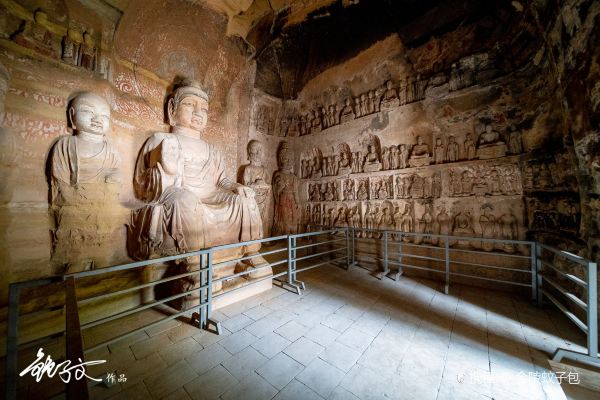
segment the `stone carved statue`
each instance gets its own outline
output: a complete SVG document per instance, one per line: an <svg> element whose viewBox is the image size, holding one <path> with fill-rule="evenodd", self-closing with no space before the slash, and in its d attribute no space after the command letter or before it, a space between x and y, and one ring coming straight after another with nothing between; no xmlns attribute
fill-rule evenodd
<svg viewBox="0 0 600 400"><path fill-rule="evenodd" d="M407 146L404 144L400 144L399 147L398 161L398 165L400 169L403 169L408 167L409 159L409 154Z"/></svg>
<svg viewBox="0 0 600 400"><path fill-rule="evenodd" d="M441 172L439 171L433 175L432 190L432 197L436 198L440 198L441 197L442 189L442 183Z"/></svg>
<svg viewBox="0 0 600 400"><path fill-rule="evenodd" d="M263 234L270 237L271 205L272 198L271 191L271 186L268 180L266 169L262 166L263 150L262 144L256 140L251 140L248 145L247 150L250 163L244 167L242 179L242 184L249 187L254 190L256 202L259 208L260 214L262 218L263 228Z"/></svg>
<svg viewBox="0 0 600 400"><path fill-rule="evenodd" d="M369 114L368 99L365 93L364 93L360 95L360 106L361 116L365 116Z"/></svg>
<svg viewBox="0 0 600 400"><path fill-rule="evenodd" d="M351 105L351 98L350 100L349 98L345 100L345 104L341 111L341 113L339 117L340 119L340 123L344 123L352 120L355 119L355 113Z"/></svg>
<svg viewBox="0 0 600 400"><path fill-rule="evenodd" d="M506 145L502 139L499 132L495 131L489 123L485 127L485 131L480 134L478 141L478 146L476 154L480 159L486 159L502 157L506 155L506 151L507 149Z"/></svg>
<svg viewBox="0 0 600 400"><path fill-rule="evenodd" d="M323 128L322 120L318 110L314 110L312 115L310 133L315 133L320 132Z"/></svg>
<svg viewBox="0 0 600 400"><path fill-rule="evenodd" d="M275 235L294 234L298 232L299 216L298 179L293 171L293 155L287 142L282 142L279 147L278 152L278 160L279 170L274 173L273 178L273 190L275 201L275 209L272 234Z"/></svg>
<svg viewBox="0 0 600 400"><path fill-rule="evenodd" d="M406 203L404 211L400 220L400 230L403 232L413 232L415 219L414 214L414 204L410 203ZM403 241L411 241L411 236L403 236Z"/></svg>
<svg viewBox="0 0 600 400"><path fill-rule="evenodd" d="M55 57L56 55L52 45L53 38L51 33L48 29L48 17L47 13L41 10L35 10L33 17L33 21L26 21L20 31L15 35L14 40L17 44L34 50L44 55L51 57Z"/></svg>
<svg viewBox="0 0 600 400"><path fill-rule="evenodd" d="M157 132L148 138L139 153L134 174L134 193L146 206L134 212L130 229L130 253L134 259L147 259L156 256L164 256L222 244L259 239L263 237L262 220L253 189L233 182L226 177L221 151L200 137L207 124L208 95L196 83L186 83L176 89L168 102L167 110L171 133ZM258 252L260 244L240 247L214 255L216 260L224 261ZM238 264L238 268L246 269L267 264L262 257L258 256ZM229 274L236 266L234 262L215 271L215 278ZM187 260L178 265L178 269L189 271L197 267L197 260ZM179 283L178 292L194 284L195 277ZM250 279L271 274L268 267L250 275ZM223 285L216 285L214 290L219 291ZM173 304L177 308L181 308L182 304Z"/></svg>
<svg viewBox="0 0 600 400"><path fill-rule="evenodd" d="M508 152L511 154L520 154L523 152L521 132L516 129L515 125L511 125L508 135Z"/></svg>
<svg viewBox="0 0 600 400"><path fill-rule="evenodd" d="M381 155L381 146L378 137L372 133L372 130L368 129L361 134L359 138L359 142L363 149L364 154L366 154L364 158L363 169L364 172L374 172L382 170Z"/></svg>
<svg viewBox="0 0 600 400"><path fill-rule="evenodd" d="M442 235L450 235L450 217L446 211L445 207L442 206L440 209L438 214L436 218L434 233ZM438 240L439 244L445 243Z"/></svg>
<svg viewBox="0 0 600 400"><path fill-rule="evenodd" d="M81 33L75 28L69 28L67 31L67 35L63 38L62 47L62 52L61 56L62 60L68 64L75 66L79 65L79 60L82 42L83 42L83 37Z"/></svg>
<svg viewBox="0 0 600 400"><path fill-rule="evenodd" d="M453 235L462 236L472 236L474 232L472 225L472 217L471 212L467 211L460 211L454 218L453 225L452 229Z"/></svg>
<svg viewBox="0 0 600 400"><path fill-rule="evenodd" d="M383 146L382 151L382 157L381 155L382 162L382 170L387 170L391 169L389 155L389 150L387 146Z"/></svg>
<svg viewBox="0 0 600 400"><path fill-rule="evenodd" d="M449 136L448 140L448 144L446 154L446 161L449 162L453 162L458 161L459 157L459 147L458 142L457 144L454 136Z"/></svg>
<svg viewBox="0 0 600 400"><path fill-rule="evenodd" d="M434 149L434 154L433 161L435 164L439 164L443 163L446 159L445 155L446 151L446 149L441 138L437 137L436 142Z"/></svg>
<svg viewBox="0 0 600 400"><path fill-rule="evenodd" d="M354 103L353 108L354 106L354 112L355 118L358 118L363 116L360 99L361 98L357 97L355 98L354 99Z"/></svg>
<svg viewBox="0 0 600 400"><path fill-rule="evenodd" d="M517 219L511 211L502 215L498 218L498 222L500 231L500 238L510 240L518 240L518 223ZM503 250L508 253L513 253L515 250L515 245L511 243L503 243Z"/></svg>
<svg viewBox="0 0 600 400"><path fill-rule="evenodd" d="M393 84L391 80L388 80L385 85L386 89L383 95L381 102L381 110L388 110L399 106L400 102L397 91L393 88Z"/></svg>
<svg viewBox="0 0 600 400"><path fill-rule="evenodd" d="M475 159L476 155L476 151L474 142L472 138L471 134L467 134L465 140L463 144L465 157L467 160L471 160Z"/></svg>
<svg viewBox="0 0 600 400"><path fill-rule="evenodd" d="M409 161L409 165L412 167L423 166L430 164L430 159L429 148L427 144L423 142L422 136L417 136L417 143L413 146L411 154Z"/></svg>
<svg viewBox="0 0 600 400"><path fill-rule="evenodd" d="M345 179L344 182L343 196L343 200L348 201L355 200L354 187L354 180L350 179Z"/></svg>
<svg viewBox="0 0 600 400"><path fill-rule="evenodd" d="M490 204L486 203L481 208L483 212L479 219L479 223L481 227L482 233L482 238L492 239L496 237L496 217L492 214L493 208ZM490 251L494 249L494 243L489 241L482 241L481 244L482 249L486 251Z"/></svg>
<svg viewBox="0 0 600 400"><path fill-rule="evenodd" d="M396 145L392 145L391 147L390 145L389 155L388 153L389 160L388 162L390 166L390 169L398 169L399 167L399 157L398 148Z"/></svg>
<svg viewBox="0 0 600 400"><path fill-rule="evenodd" d="M106 137L111 128L110 107L102 97L89 92L85 92L76 96L72 101L68 111L68 117L76 136L61 136L53 147L50 154L51 166L51 206L56 222L56 228L53 233L54 239L52 257L53 264L67 269L61 272L75 272L101 266L110 265L111 255L101 254L101 246L111 245L115 236L114 216L115 210L119 208L118 196L121 182L118 154Z"/></svg>
<svg viewBox="0 0 600 400"><path fill-rule="evenodd" d="M358 201L359 200L363 201L369 199L369 195L368 182L367 180L360 180L359 183L356 197Z"/></svg>
<svg viewBox="0 0 600 400"><path fill-rule="evenodd" d="M362 152L359 151L354 153L352 157L352 173L360 173L364 171L364 156Z"/></svg>
<svg viewBox="0 0 600 400"><path fill-rule="evenodd" d="M86 69L91 71L95 71L97 67L97 49L93 38L89 32L85 32L83 36L83 43L81 47L81 51L79 61L79 66Z"/></svg>
<svg viewBox="0 0 600 400"><path fill-rule="evenodd" d="M352 153L348 144L346 143L342 143L338 145L339 163L338 161L339 174L346 175L352 172Z"/></svg>

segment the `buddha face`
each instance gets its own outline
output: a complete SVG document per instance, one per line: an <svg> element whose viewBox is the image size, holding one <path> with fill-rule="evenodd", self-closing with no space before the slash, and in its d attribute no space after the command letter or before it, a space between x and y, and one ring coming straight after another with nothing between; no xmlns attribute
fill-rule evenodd
<svg viewBox="0 0 600 400"><path fill-rule="evenodd" d="M170 124L173 126L187 128L200 132L203 131L207 123L208 103L205 99L193 94L185 94L176 104L174 99L170 99L169 110Z"/></svg>
<svg viewBox="0 0 600 400"><path fill-rule="evenodd" d="M75 98L69 111L69 115L73 129L79 132L84 132L100 136L105 136L108 132L110 128L110 108L107 102L101 97L91 93L84 93Z"/></svg>
<svg viewBox="0 0 600 400"><path fill-rule="evenodd" d="M252 164L259 164L262 158L262 147L258 142L252 141L249 146L248 149L248 158Z"/></svg>

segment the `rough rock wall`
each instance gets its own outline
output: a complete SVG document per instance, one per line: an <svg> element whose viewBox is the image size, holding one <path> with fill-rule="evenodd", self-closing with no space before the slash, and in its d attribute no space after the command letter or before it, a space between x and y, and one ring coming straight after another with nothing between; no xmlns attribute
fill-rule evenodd
<svg viewBox="0 0 600 400"><path fill-rule="evenodd" d="M560 112L560 119L556 122L565 140L574 145L579 182L579 193L581 200L582 219L580 237L583 242L578 250L581 254L600 261L600 26L600 5L597 1L583 0L569 0L559 3L536 1L531 3L529 8L525 11L536 24L539 34L544 40L543 49L549 62L547 82L555 89L553 100Z"/></svg>
<svg viewBox="0 0 600 400"><path fill-rule="evenodd" d="M102 95L110 104L112 111L112 128L109 139L115 144L121 159L122 184L114 215L107 216L105 223L115 228L113 241L99 244L99 252L106 256L106 261L93 264L97 267L128 261L125 240L130 209L140 206L133 196L132 178L135 161L144 140L153 132L167 129L164 117L164 103L174 83L183 78L193 78L203 85L210 97L206 138L223 152L228 176L234 181L240 161L238 146L245 148L249 122L254 69L232 40L226 36L227 17L200 2L175 1L166 3L160 2L130 1L127 9L121 12L100 2L82 3L74 0L36 1L3 0L0 4L2 16L0 23L0 63L6 67L9 76L2 133L2 183L0 206L2 279L0 283L0 305L6 302L7 283L61 273L62 267L51 263L53 232L58 222L49 209L48 153L59 136L72 134L67 119L67 104L75 93L87 90ZM92 39L90 62L65 56L65 37L71 37L79 49L83 48L84 32ZM35 18L36 10L43 10L48 18ZM78 239L72 238L75 247Z"/></svg>

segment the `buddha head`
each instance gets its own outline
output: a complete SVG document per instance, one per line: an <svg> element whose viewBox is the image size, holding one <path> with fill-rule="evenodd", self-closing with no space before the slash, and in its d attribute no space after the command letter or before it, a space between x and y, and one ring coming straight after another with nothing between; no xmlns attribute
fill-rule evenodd
<svg viewBox="0 0 600 400"><path fill-rule="evenodd" d="M202 132L205 128L207 124L208 108L208 96L197 83L191 82L178 87L174 92L173 96L169 99L167 108L169 123L173 128L182 128L198 132Z"/></svg>
<svg viewBox="0 0 600 400"><path fill-rule="evenodd" d="M386 88L387 90L391 90L392 88L393 83L391 82L393 81L389 80L387 81L386 82Z"/></svg>
<svg viewBox="0 0 600 400"><path fill-rule="evenodd" d="M278 153L278 161L280 169L290 171L288 172L293 172L292 154L288 143L284 141L280 143Z"/></svg>
<svg viewBox="0 0 600 400"><path fill-rule="evenodd" d="M47 25L48 16L47 15L43 10L36 10L34 13L34 20L36 24L39 24L43 26Z"/></svg>
<svg viewBox="0 0 600 400"><path fill-rule="evenodd" d="M103 139L109 131L111 122L110 115L110 107L106 100L100 96L90 92L83 92L75 97L71 102L68 112L69 120L73 129L79 133L89 134L89 138L95 137L99 139Z"/></svg>
<svg viewBox="0 0 600 400"><path fill-rule="evenodd" d="M262 159L263 150L262 145L259 141L255 140L251 140L248 145L247 152L248 150L248 158L250 162L251 165L260 165L260 163Z"/></svg>

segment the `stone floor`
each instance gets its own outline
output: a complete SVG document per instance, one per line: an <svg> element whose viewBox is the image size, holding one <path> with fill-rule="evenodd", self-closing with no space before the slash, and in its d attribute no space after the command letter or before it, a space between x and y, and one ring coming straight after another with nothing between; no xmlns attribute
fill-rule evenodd
<svg viewBox="0 0 600 400"><path fill-rule="evenodd" d="M569 321L553 308L537 309L525 299L517 300L502 293L468 287L452 286L450 295L443 294L438 283L406 277L397 282L386 279L380 282L358 267L346 272L333 266L307 272L302 277L308 288L301 296L276 288L241 304L235 304L216 312L214 316L221 321L224 333L219 336L199 330L185 323L174 321L90 354L87 359L106 359L107 363L92 372L115 371L117 376L124 374L128 381L107 388L101 384L91 388L93 399L272 399L470 399L566 399L561 386L551 379L547 356L559 346L579 348L559 337L582 343L583 337ZM593 398L596 393L580 390L575 398Z"/></svg>

